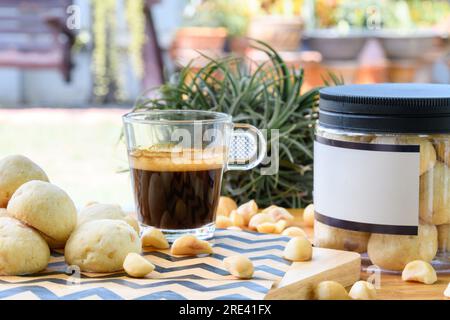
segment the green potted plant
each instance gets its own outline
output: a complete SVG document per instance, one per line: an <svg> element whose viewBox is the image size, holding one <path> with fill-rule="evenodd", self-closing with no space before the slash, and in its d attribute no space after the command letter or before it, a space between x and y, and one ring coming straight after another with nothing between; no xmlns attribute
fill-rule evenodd
<svg viewBox="0 0 450 320"><path fill-rule="evenodd" d="M348 60L357 58L367 38L375 38L379 40L385 51L387 58L396 60L401 59L417 59L432 50L439 34L432 29L437 23L450 15L450 3L446 0L429 1L413 0L386 0L382 1L368 0L359 1L339 0L332 1L318 0L314 2L314 29L305 32L306 43L311 49L321 52L325 60Z"/></svg>
<svg viewBox="0 0 450 320"><path fill-rule="evenodd" d="M225 173L223 191L240 202L255 198L261 206L267 206L274 203L288 207L300 207L311 201L312 194L312 169L314 126L317 116L318 92L317 88L301 93L304 77L303 70L289 69L276 51L266 44L256 40L251 42L252 46L268 55L268 62L255 67L254 63L242 57L228 57L220 59L209 59L209 64L199 69L193 76L189 66L183 68L168 82L151 93L152 98L142 98L134 108L142 110L154 108L165 109L195 109L219 111L232 114L234 121L249 123L259 128L268 130L268 150L272 150L272 144L277 137L271 135L270 129L279 129L279 171L273 175L261 175L261 167L244 173L238 171Z"/></svg>
<svg viewBox="0 0 450 320"><path fill-rule="evenodd" d="M222 50L224 45L230 51L243 54L247 46L247 40L245 37L251 13L249 2L237 0L204 0L193 4L189 4L186 11L189 13L185 15L184 26L181 30L187 30L193 27L210 30L210 33L215 30L220 30L221 48ZM226 30L227 42L223 39L223 30ZM207 41L206 44L211 46L211 41ZM216 31L217 35L220 32ZM192 31L198 31L198 29Z"/></svg>
<svg viewBox="0 0 450 320"><path fill-rule="evenodd" d="M249 37L263 41L267 43L277 50L284 51L298 51L301 45L303 22L301 15L301 9L303 4L303 0L261 0L257 9L250 22L247 33Z"/></svg>
<svg viewBox="0 0 450 320"><path fill-rule="evenodd" d="M305 31L305 44L312 50L320 52L324 60L334 61L337 60L355 60L365 44L367 37L371 35L366 29L367 19L366 10L374 1L369 0L361 1L351 1L339 0L331 2L324 0L314 1L314 16L313 29Z"/></svg>
<svg viewBox="0 0 450 320"><path fill-rule="evenodd" d="M388 1L382 9L383 23L383 29L378 34L378 38L382 44L388 58L396 60L402 60L407 59L412 60L419 59L433 50L440 35L433 27L438 23L450 15L450 3L447 1L429 1L402 0L398 1Z"/></svg>
<svg viewBox="0 0 450 320"><path fill-rule="evenodd" d="M198 50L208 55L215 56L220 56L224 52L228 31L221 23L213 13L215 1L188 1L184 11L182 26L177 29L171 48L171 54L174 59L182 63L191 60L198 56Z"/></svg>

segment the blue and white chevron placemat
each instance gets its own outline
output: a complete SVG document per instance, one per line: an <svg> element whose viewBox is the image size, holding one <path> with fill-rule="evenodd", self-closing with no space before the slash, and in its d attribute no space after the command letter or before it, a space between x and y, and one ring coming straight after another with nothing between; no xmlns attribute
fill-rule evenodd
<svg viewBox="0 0 450 320"><path fill-rule="evenodd" d="M171 256L168 250L144 252L145 257L155 264L156 268L147 278L141 279L130 278L123 272L104 274L97 274L87 273L77 274L64 263L64 256L60 253L53 253L50 264L46 270L38 274L26 276L0 277L0 299L153 299L263 299L272 286L274 281L281 280L291 263L282 258L284 247L289 238L271 234L262 234L245 231L217 230L213 242L214 254L210 256L196 257L179 257ZM238 280L227 272L222 265L223 258L235 254L244 254L254 262L255 272L253 279L247 280Z"/></svg>

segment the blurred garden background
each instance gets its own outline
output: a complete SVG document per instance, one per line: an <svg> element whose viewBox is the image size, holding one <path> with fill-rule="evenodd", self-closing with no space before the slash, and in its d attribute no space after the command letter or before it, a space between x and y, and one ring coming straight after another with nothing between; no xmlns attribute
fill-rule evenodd
<svg viewBox="0 0 450 320"><path fill-rule="evenodd" d="M323 85L323 79L330 71L339 76L347 83L406 82L450 83L450 0L364 0L360 1L338 0L89 0L0 0L0 156L19 153L30 157L47 171L52 181L67 190L79 206L90 201L119 203L130 210L133 206L129 176L118 172L127 167L125 148L119 140L121 128L121 115L129 111L139 97L151 94L151 89L172 78L180 68L187 66L194 72L206 64L209 57L241 56L260 64L268 58L251 46L250 38L262 40L277 50L288 66L305 70L302 91Z"/></svg>

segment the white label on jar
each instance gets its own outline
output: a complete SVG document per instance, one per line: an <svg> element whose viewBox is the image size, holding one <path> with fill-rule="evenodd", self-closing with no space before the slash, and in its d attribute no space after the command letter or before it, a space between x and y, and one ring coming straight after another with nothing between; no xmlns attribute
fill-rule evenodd
<svg viewBox="0 0 450 320"><path fill-rule="evenodd" d="M419 145L397 145L375 144L332 140L317 136L314 145L314 199L316 220L329 225L349 230L391 234L417 235L419 220L419 183L420 149Z"/></svg>

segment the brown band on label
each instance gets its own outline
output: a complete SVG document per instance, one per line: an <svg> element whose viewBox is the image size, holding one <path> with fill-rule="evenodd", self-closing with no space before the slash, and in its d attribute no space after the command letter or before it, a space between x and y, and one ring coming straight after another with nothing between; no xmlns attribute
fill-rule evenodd
<svg viewBox="0 0 450 320"><path fill-rule="evenodd" d="M351 221L343 220L330 217L323 215L315 211L315 219L320 222L333 227L354 231L385 234L400 235L418 235L418 226L401 226L387 225L375 224L363 223Z"/></svg>
<svg viewBox="0 0 450 320"><path fill-rule="evenodd" d="M315 141L319 143L335 147L343 148L348 149L352 149L372 151L397 152L420 153L420 145L401 145L381 144L377 144L358 142L354 142L330 139L315 135Z"/></svg>

